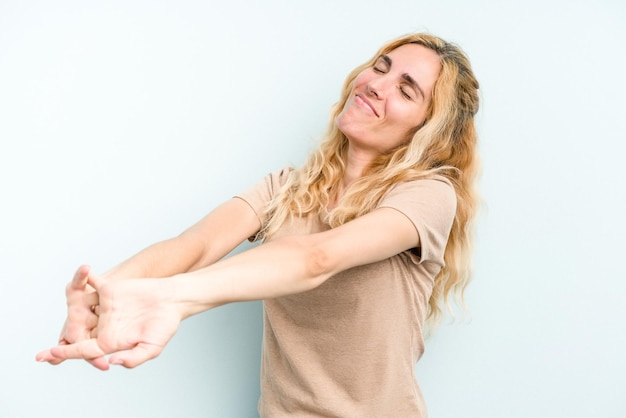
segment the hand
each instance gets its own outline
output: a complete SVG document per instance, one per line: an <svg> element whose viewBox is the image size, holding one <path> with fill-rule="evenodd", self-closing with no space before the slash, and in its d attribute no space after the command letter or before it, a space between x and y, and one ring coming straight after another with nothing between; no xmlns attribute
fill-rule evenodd
<svg viewBox="0 0 626 418"><path fill-rule="evenodd" d="M89 339L91 331L95 328L98 320L92 307L98 305L98 295L88 283L88 277L90 273L90 266L83 265L79 267L70 283L66 287L66 296L68 313L58 341L58 345L65 345L82 341ZM49 352L42 352L37 356L37 360L42 361L46 361L54 365L61 363L63 360L51 356ZM98 369L106 370L108 367L108 361L103 357L88 359L88 362Z"/></svg>
<svg viewBox="0 0 626 418"><path fill-rule="evenodd" d="M88 284L93 286L99 296L99 305L96 311L99 317L90 337L70 344L63 343L40 353L36 358L41 361L58 362L72 358L80 358L98 362L98 366L102 366L101 360L105 355L112 354L100 369L107 370L109 364L118 364L131 368L136 366L159 355L167 343L175 333L182 319L182 315L172 297L173 294L169 279L128 279L117 281L106 281L92 274L87 274Z"/></svg>

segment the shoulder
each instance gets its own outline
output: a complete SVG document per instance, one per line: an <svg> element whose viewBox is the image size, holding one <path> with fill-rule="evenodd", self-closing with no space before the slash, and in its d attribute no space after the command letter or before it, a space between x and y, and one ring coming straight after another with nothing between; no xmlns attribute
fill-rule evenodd
<svg viewBox="0 0 626 418"><path fill-rule="evenodd" d="M404 214L412 223L419 235L419 254L420 261L432 261L439 265L444 266L443 256L450 231L456 215L457 205L457 198L454 186L451 181L442 176L431 176L431 177L406 181L393 186L382 200L379 207L390 207Z"/></svg>
<svg viewBox="0 0 626 418"><path fill-rule="evenodd" d="M379 207L388 206L397 203L419 203L424 204L430 202L436 204L441 207L442 205L449 206L456 209L456 192L454 187L450 180L443 176L437 175L428 177L407 181L392 185L381 201Z"/></svg>
<svg viewBox="0 0 626 418"><path fill-rule="evenodd" d="M244 192L237 195L237 197L244 197L252 195L258 195L262 196L266 199L274 195L288 180L295 171L294 167L285 167L281 169L271 172L266 175L255 184Z"/></svg>

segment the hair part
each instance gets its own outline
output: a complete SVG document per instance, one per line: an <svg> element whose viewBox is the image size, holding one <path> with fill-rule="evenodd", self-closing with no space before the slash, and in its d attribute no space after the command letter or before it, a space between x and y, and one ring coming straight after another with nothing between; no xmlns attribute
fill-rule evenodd
<svg viewBox="0 0 626 418"><path fill-rule="evenodd" d="M450 295L462 303L464 291L471 278L471 263L474 221L479 199L475 184L479 166L477 151L477 136L474 119L479 107L478 84L467 57L459 47L427 33L418 33L400 37L384 45L370 60L354 69L347 77L342 88L340 98L332 110L328 129L318 149L310 155L302 167L290 173L285 184L267 208L266 212L268 221L261 230L261 236L271 236L288 218L314 214L326 217L325 221L332 227L336 227L375 209L386 193L393 185L401 182L441 175L450 180L454 187L457 199L457 209L444 255L445 265L436 277L429 302L428 319L430 324L437 324L442 316L444 304L453 315ZM335 125L335 120L348 100L355 79L363 70L373 66L379 57L405 44L419 44L434 51L439 57L442 67L434 87L425 122L417 128L408 141L379 157L370 164L363 176L350 185L336 203L336 207L329 214L325 210L336 195L344 173L348 139Z"/></svg>

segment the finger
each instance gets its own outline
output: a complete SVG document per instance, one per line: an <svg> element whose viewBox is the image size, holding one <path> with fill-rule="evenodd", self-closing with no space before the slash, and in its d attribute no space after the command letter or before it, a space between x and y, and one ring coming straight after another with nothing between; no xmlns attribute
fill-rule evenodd
<svg viewBox="0 0 626 418"><path fill-rule="evenodd" d="M93 306L92 304L90 309L94 315L99 317L101 309L99 304L94 304Z"/></svg>
<svg viewBox="0 0 626 418"><path fill-rule="evenodd" d="M94 328L98 326L98 322L99 318L97 315L89 315L85 321L85 326L87 329L88 330L93 330Z"/></svg>
<svg viewBox="0 0 626 418"><path fill-rule="evenodd" d="M87 276L87 283L93 287L94 289L99 290L101 286L105 283L105 280L96 275L89 270Z"/></svg>
<svg viewBox="0 0 626 418"><path fill-rule="evenodd" d="M90 306L95 306L99 304L99 298L98 294L94 291L87 293L83 296L84 304Z"/></svg>
<svg viewBox="0 0 626 418"><path fill-rule="evenodd" d="M56 358L50 353L50 349L48 349L38 353L36 356L36 360L40 362L47 362L52 365L57 365L63 362L64 360ZM69 343L62 337L61 337L58 342L59 345L64 345Z"/></svg>
<svg viewBox="0 0 626 418"><path fill-rule="evenodd" d="M127 368L133 368L141 364L158 356L162 352L162 347L151 344L140 343L130 350L121 351L111 355L109 358L109 364L121 365Z"/></svg>
<svg viewBox="0 0 626 418"><path fill-rule="evenodd" d="M97 369L105 371L109 369L110 367L109 363L105 356L92 359L85 360Z"/></svg>
<svg viewBox="0 0 626 418"><path fill-rule="evenodd" d="M89 265L81 265L77 270L70 284L70 288L74 290L84 290L88 282L88 276L91 269Z"/></svg>
<svg viewBox="0 0 626 418"><path fill-rule="evenodd" d="M56 365L60 364L65 360L54 357L51 353L49 349L41 353L40 354L45 353L44 358L40 359L37 360L39 361L43 361L47 362L52 365ZM39 357L39 353L38 356Z"/></svg>
<svg viewBox="0 0 626 418"><path fill-rule="evenodd" d="M47 362L52 364L55 365L61 362L62 360L56 358L51 354L50 349L48 349L40 352L36 354L36 361L41 362Z"/></svg>
<svg viewBox="0 0 626 418"><path fill-rule="evenodd" d="M53 358L62 360L69 359L87 359L91 360L105 355L106 354L99 346L96 339L90 339L84 340L71 344L63 345L59 345L50 349L50 353Z"/></svg>
<svg viewBox="0 0 626 418"><path fill-rule="evenodd" d="M52 365L57 365L63 362L64 361L63 359L59 359L53 356L51 353L50 349L48 349L37 353L36 357L36 361L39 362L46 362Z"/></svg>

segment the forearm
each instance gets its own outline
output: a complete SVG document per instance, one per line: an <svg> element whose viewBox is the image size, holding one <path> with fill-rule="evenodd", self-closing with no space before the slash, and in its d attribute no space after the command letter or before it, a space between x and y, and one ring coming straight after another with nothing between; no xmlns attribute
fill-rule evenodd
<svg viewBox="0 0 626 418"><path fill-rule="evenodd" d="M330 277L347 269L384 260L410 248L415 248L420 242L418 233L412 221L402 213L392 208L381 208L340 226L323 232L280 238L197 271L177 276L180 281L172 280L166 284L176 303L180 304L182 318L230 302L267 299L303 292L317 287Z"/></svg>
<svg viewBox="0 0 626 418"><path fill-rule="evenodd" d="M104 274L106 279L127 278L144 278L148 277L157 278L168 277L178 274L197 270L214 263L222 258L235 248L248 237L254 234L261 227L256 214L246 202L240 199L234 198L219 206L201 220L178 236L152 245Z"/></svg>
<svg viewBox="0 0 626 418"><path fill-rule="evenodd" d="M174 238L156 243L144 249L135 255L103 274L102 277L106 279L137 278L144 278L149 277L156 278L169 277L181 273L191 271L197 269L203 252L197 245L182 245L180 238Z"/></svg>
<svg viewBox="0 0 626 418"><path fill-rule="evenodd" d="M267 243L214 264L200 270L175 276L172 284L176 297L185 317L231 302L267 299L302 292L315 288L325 281L332 273L321 257L319 252L315 250L314 239L300 237L289 237Z"/></svg>

